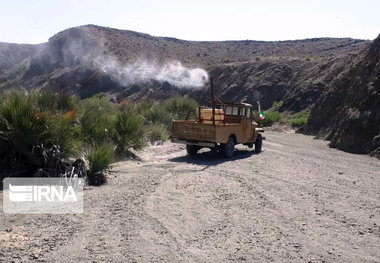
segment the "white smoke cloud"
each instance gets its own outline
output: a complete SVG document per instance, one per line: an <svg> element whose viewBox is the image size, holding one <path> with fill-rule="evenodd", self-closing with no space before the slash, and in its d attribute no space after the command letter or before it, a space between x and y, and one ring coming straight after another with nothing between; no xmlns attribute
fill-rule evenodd
<svg viewBox="0 0 380 263"><path fill-rule="evenodd" d="M94 65L103 72L109 75L118 82L123 85L127 85L147 82L153 80L160 82L167 82L170 84L179 88L196 89L203 88L208 80L208 74L204 69L198 68L188 68L184 66L178 61L168 62L160 65L159 63L144 61L139 61L132 64L121 65L116 59L110 58L98 58L94 61Z"/></svg>
<svg viewBox="0 0 380 263"><path fill-rule="evenodd" d="M123 64L119 61L117 57L110 55L105 55L106 47L106 39L96 35L94 40L94 34L90 28L81 28L82 36L78 37L69 35L65 36L68 38L60 52L63 56L64 64L70 65L74 62L79 62L84 66L98 70L108 75L114 80L125 86L133 84L146 83L153 80L163 83L167 82L173 86L180 88L197 89L204 87L208 80L208 74L204 69L198 68L189 68L184 66L178 61L174 61L163 63L158 63L153 60L141 59L133 63Z"/></svg>

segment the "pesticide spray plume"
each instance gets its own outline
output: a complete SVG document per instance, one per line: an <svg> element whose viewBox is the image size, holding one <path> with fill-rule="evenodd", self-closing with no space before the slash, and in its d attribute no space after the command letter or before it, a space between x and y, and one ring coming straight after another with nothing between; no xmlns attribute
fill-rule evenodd
<svg viewBox="0 0 380 263"><path fill-rule="evenodd" d="M167 62L163 64L159 64L155 62L151 62L143 60L128 64L121 65L116 59L110 58L96 59L94 65L106 74L124 86L141 83L145 83L153 80L162 83L166 82L175 87L187 89L201 89L208 81L208 74L204 69L198 68L189 68L184 66L178 61Z"/></svg>
<svg viewBox="0 0 380 263"><path fill-rule="evenodd" d="M65 45L61 46L59 54L62 54L62 58L64 65L81 64L81 66L87 67L104 73L123 86L148 83L151 81L156 81L162 83L166 82L175 87L186 89L199 89L205 86L208 81L208 74L204 69L198 68L190 68L182 65L180 61L170 61L158 63L153 59L143 59L143 54L133 62L121 62L118 57L106 53L108 49L106 44L107 40L97 35L94 41L94 35L90 28L82 28L79 35L66 33L64 41ZM53 61L57 52L53 48L51 56Z"/></svg>

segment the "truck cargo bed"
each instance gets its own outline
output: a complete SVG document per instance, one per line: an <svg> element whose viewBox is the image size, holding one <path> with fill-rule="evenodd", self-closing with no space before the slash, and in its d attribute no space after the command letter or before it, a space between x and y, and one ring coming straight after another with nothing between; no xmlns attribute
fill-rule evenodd
<svg viewBox="0 0 380 263"><path fill-rule="evenodd" d="M231 133L236 134L241 134L241 124L235 123L215 124L217 125L201 123L197 121L173 121L173 125L172 129L173 133L173 138L180 140L199 142L225 143Z"/></svg>

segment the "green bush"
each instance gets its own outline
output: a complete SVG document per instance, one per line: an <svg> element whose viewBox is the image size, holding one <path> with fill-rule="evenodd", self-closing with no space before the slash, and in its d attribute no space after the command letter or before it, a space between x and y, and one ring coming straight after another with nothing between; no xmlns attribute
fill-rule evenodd
<svg viewBox="0 0 380 263"><path fill-rule="evenodd" d="M272 105L272 110L278 110L281 105L283 104L283 101L274 101Z"/></svg>
<svg viewBox="0 0 380 263"><path fill-rule="evenodd" d="M80 143L75 137L74 131L72 123L75 117L74 110L66 114L62 112L54 113L58 104L42 104L40 98L49 98L53 100L58 97L52 93L48 93L40 94L34 93L27 95L22 92L12 91L2 96L0 106L0 163L2 172L10 174L19 174L23 176L32 176L37 170L42 169L44 174L49 173L56 176L65 172L65 161L77 154L80 149Z"/></svg>
<svg viewBox="0 0 380 263"><path fill-rule="evenodd" d="M58 93L57 96L57 109L65 112L70 111L75 109L79 102L78 98L74 96L64 93Z"/></svg>
<svg viewBox="0 0 380 263"><path fill-rule="evenodd" d="M112 138L114 143L116 144L116 150L118 154L131 154L131 149L135 150L139 150L143 148L144 144L143 135L144 137L144 121L142 116L132 109L128 109L120 112L117 115L115 123L115 127Z"/></svg>
<svg viewBox="0 0 380 263"><path fill-rule="evenodd" d="M62 93L56 93L50 90L41 90L28 93L18 91L6 92L0 96L0 172L12 176L32 176L36 174L43 176L61 176L74 167L72 160L80 155L87 165L87 172L90 183L95 184L100 184L105 181L104 173L117 155L130 154L134 151L139 150L145 145L146 138L152 142L168 140L172 119L189 119L197 116L197 103L193 100L186 97L171 98L160 103L152 101L143 101L136 104L124 105L116 105L108 101L102 92L81 102L74 96ZM85 173L86 169L80 170Z"/></svg>
<svg viewBox="0 0 380 263"><path fill-rule="evenodd" d="M308 119L308 112L304 111L303 111L293 114L290 120L290 122L291 126L295 128L300 127L306 124Z"/></svg>
<svg viewBox="0 0 380 263"><path fill-rule="evenodd" d="M303 117L308 118L309 114L307 111L300 111L302 112L298 112L291 115L291 118L299 118Z"/></svg>
<svg viewBox="0 0 380 263"><path fill-rule="evenodd" d="M101 145L97 145L90 147L85 156L86 161L88 165L88 170L87 174L90 185L100 185L106 182L105 172L109 169L110 165L114 162L115 158L115 147L111 145L107 144L103 144Z"/></svg>
<svg viewBox="0 0 380 263"><path fill-rule="evenodd" d="M136 103L134 106L135 111L140 114L144 116L148 112L154 107L154 102L151 100L143 100L143 101Z"/></svg>
<svg viewBox="0 0 380 263"><path fill-rule="evenodd" d="M64 93L57 93L53 91L49 90L41 90L39 91L33 91L29 96L33 103L40 112L44 112L69 111L73 110L78 104L78 99L74 96Z"/></svg>
<svg viewBox="0 0 380 263"><path fill-rule="evenodd" d="M42 165L40 157L34 150L37 145L43 145L47 138L47 124L46 117L35 110L29 97L21 92L11 92L3 95L0 105L0 158L2 161L3 165L14 166L18 165L23 166L31 166L26 169L31 169L36 166Z"/></svg>
<svg viewBox="0 0 380 263"><path fill-rule="evenodd" d="M101 92L97 93L93 95L92 94L92 98L96 98L101 99L105 97L105 93L104 92Z"/></svg>
<svg viewBox="0 0 380 263"><path fill-rule="evenodd" d="M136 104L133 108L137 113L142 115L144 118L145 124L146 126L150 126L153 124L162 124L166 126L166 127L170 127L172 120L170 114L164 106L160 103L149 100L145 100Z"/></svg>
<svg viewBox="0 0 380 263"><path fill-rule="evenodd" d="M33 101L34 103L37 107L39 111L44 112L51 111L55 111L57 107L57 97L55 93L51 91L47 90L42 90L44 91L35 91L31 93L30 97Z"/></svg>
<svg viewBox="0 0 380 263"><path fill-rule="evenodd" d="M266 111L265 113L264 111L265 119L263 121L264 126L271 126L273 124L282 120L281 114L279 112L273 111Z"/></svg>
<svg viewBox="0 0 380 263"><path fill-rule="evenodd" d="M171 115L172 119L184 120L188 120L195 117L197 113L197 109L198 105L196 101L192 99L185 97L174 97L176 98L171 98L164 101L163 105L167 112Z"/></svg>
<svg viewBox="0 0 380 263"><path fill-rule="evenodd" d="M176 98L171 98L159 103L152 101L147 100L138 103L133 107L135 111L143 116L145 121L145 126L157 125L161 124L165 126L167 130L171 130L172 120L174 119L181 120L185 120L193 118L197 116L197 110L198 104L193 100L189 98L185 97L174 97Z"/></svg>
<svg viewBox="0 0 380 263"><path fill-rule="evenodd" d="M64 115L62 114L58 114L51 117L48 121L49 128L48 135L49 135L48 140L52 145L57 145L59 146L62 157L66 158L77 155L80 151L82 142L76 138L75 130L72 124L75 118L75 114L68 114Z"/></svg>
<svg viewBox="0 0 380 263"><path fill-rule="evenodd" d="M86 142L94 144L98 144L106 142L109 142L112 134L115 120L116 117L115 112L114 105L105 98L97 98L96 97L85 100L82 107L82 114L80 118L81 128L81 135Z"/></svg>
<svg viewBox="0 0 380 263"><path fill-rule="evenodd" d="M155 105L147 112L146 112L144 116L146 121L149 123L147 124L161 124L165 125L168 129L171 127L172 122L172 118L170 114L165 108L164 106L160 105Z"/></svg>
<svg viewBox="0 0 380 263"><path fill-rule="evenodd" d="M154 143L158 141L165 141L169 138L169 134L166 127L164 125L160 124L153 124L148 135L149 135L149 141L152 143Z"/></svg>
<svg viewBox="0 0 380 263"><path fill-rule="evenodd" d="M294 118L290 120L290 123L292 127L297 128L295 127L300 127L306 124L307 122L307 118L306 118L300 117L302 118Z"/></svg>

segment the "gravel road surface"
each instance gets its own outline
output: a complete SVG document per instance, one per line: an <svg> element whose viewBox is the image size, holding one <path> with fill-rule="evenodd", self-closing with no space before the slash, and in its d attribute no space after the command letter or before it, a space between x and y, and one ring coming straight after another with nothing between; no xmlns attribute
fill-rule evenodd
<svg viewBox="0 0 380 263"><path fill-rule="evenodd" d="M194 159L187 157L183 145L167 144L146 148L141 154L142 161L125 161L115 164L107 185L88 188L85 192L85 213L77 215L8 215L0 212L0 262L217 262L380 262L380 160L366 156L350 154L328 148L326 142L307 136L296 134L267 132L263 153L257 154L243 146L239 147L233 159L226 160L206 150Z"/></svg>

